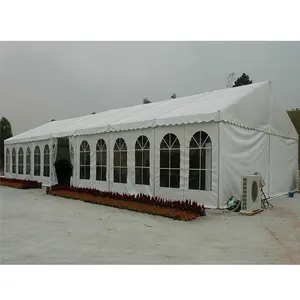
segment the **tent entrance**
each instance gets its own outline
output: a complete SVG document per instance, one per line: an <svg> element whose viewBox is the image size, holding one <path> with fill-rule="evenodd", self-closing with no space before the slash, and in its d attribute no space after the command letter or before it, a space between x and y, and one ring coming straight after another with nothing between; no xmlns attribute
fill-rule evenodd
<svg viewBox="0 0 300 300"><path fill-rule="evenodd" d="M69 146L69 139L67 138L58 138L57 150L57 154L55 164L54 164L56 171L58 183L60 185L65 185L69 186L70 184L70 179L72 175L73 171L73 167L71 163L70 157Z"/></svg>

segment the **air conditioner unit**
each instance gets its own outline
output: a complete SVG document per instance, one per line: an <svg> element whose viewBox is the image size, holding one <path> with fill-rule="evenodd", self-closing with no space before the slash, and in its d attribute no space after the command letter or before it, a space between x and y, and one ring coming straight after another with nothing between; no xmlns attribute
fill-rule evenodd
<svg viewBox="0 0 300 300"><path fill-rule="evenodd" d="M261 194L260 187L259 185L261 180L261 176L257 175L247 175L249 176L244 176L242 179L242 192L241 209L241 213L253 213L261 210Z"/></svg>

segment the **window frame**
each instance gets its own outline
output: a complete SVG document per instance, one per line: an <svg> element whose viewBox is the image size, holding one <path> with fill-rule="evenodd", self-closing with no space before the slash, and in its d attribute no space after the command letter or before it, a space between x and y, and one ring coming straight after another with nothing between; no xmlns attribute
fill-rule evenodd
<svg viewBox="0 0 300 300"><path fill-rule="evenodd" d="M150 185L150 142L146 135L142 135L137 138L135 145L135 184L140 185ZM145 163L144 157L147 152L146 159L148 156L148 159ZM141 162L138 162L139 157L141 158ZM141 175L141 178L138 178L139 174Z"/></svg>
<svg viewBox="0 0 300 300"><path fill-rule="evenodd" d="M188 189L191 190L208 191L212 191L212 142L211 138L208 133L202 130L198 130L200 131L195 132L191 138L189 144L189 155L188 178L189 176L188 185ZM192 161L192 152L197 153L198 159ZM192 183L191 174L197 178L198 182L196 184L193 181ZM207 183L208 173L206 172L210 172L209 183ZM210 159L208 163L207 160L207 156L209 152ZM210 166L210 169L207 165L207 162ZM195 167L195 165L199 165L199 167ZM196 135L199 135L199 140L198 138ZM204 168L203 165L203 159L204 161ZM194 167L191 167L193 163Z"/></svg>
<svg viewBox="0 0 300 300"><path fill-rule="evenodd" d="M104 139L100 138L97 142L96 147L96 181L101 181L106 182L107 180L107 164L108 156L107 145ZM104 159L103 157L104 155Z"/></svg>
<svg viewBox="0 0 300 300"><path fill-rule="evenodd" d="M34 176L41 176L41 153L40 148L37 144L37 146L35 146L34 153Z"/></svg>
<svg viewBox="0 0 300 300"><path fill-rule="evenodd" d="M12 173L15 174L16 174L16 150L14 147L12 150Z"/></svg>
<svg viewBox="0 0 300 300"><path fill-rule="evenodd" d="M80 171L79 178L82 180L90 180L91 176L91 149L89 143L85 140L83 140L80 145L79 158L79 165ZM85 162L89 161L89 164ZM83 157L83 161L82 159Z"/></svg>
<svg viewBox="0 0 300 300"><path fill-rule="evenodd" d="M180 188L180 174L181 152L181 147L180 142L177 136L173 133L168 133L164 135L161 141L160 146L160 187L167 188ZM164 155L167 159L163 159ZM164 178L164 181L161 179ZM165 184L162 183L165 182Z"/></svg>
<svg viewBox="0 0 300 300"><path fill-rule="evenodd" d="M127 184L128 178L128 160L127 145L124 139L122 138L117 138L117 139L114 145L113 154L113 182L116 183L120 183ZM119 164L117 165L116 166L117 159L117 155L119 160Z"/></svg>
<svg viewBox="0 0 300 300"><path fill-rule="evenodd" d="M24 154L23 149L21 146L18 150L18 174L23 175L24 173ZM19 153L22 152L21 154Z"/></svg>
<svg viewBox="0 0 300 300"><path fill-rule="evenodd" d="M10 173L10 151L7 147L6 150L6 154L5 152L6 157L5 160L6 158L5 163L6 163L5 168L6 173Z"/></svg>
<svg viewBox="0 0 300 300"><path fill-rule="evenodd" d="M43 157L44 161L43 166L43 176L46 177L50 177L50 148L48 144L47 143L44 147ZM47 148L47 153L46 151ZM47 157L47 161L46 159Z"/></svg>
<svg viewBox="0 0 300 300"><path fill-rule="evenodd" d="M28 146L26 150L25 166L25 170L26 168L25 173L26 175L30 175L31 173L31 150L29 146ZM28 161L28 157L29 159L29 164Z"/></svg>

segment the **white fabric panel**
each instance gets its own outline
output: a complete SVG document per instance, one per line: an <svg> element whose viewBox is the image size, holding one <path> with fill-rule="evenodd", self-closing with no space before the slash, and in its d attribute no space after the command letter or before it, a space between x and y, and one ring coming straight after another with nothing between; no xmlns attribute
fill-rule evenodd
<svg viewBox="0 0 300 300"><path fill-rule="evenodd" d="M270 82L263 82L245 86L215 91L198 95L139 105L102 112L77 118L51 122L6 140L4 144L41 140L57 137L100 133L105 132L131 130L157 126L176 125L192 123L199 123L219 120L218 110L220 111L221 120L234 123L239 124L253 128L267 131L269 130L270 104ZM278 133L283 135L290 130L281 127L290 125L287 121L275 127ZM289 117L285 114L279 116L283 118Z"/></svg>
<svg viewBox="0 0 300 300"><path fill-rule="evenodd" d="M242 87L236 87L232 89L239 89L239 97L234 102L234 97L226 109L220 110L220 121L226 121L231 122L267 132L269 131L269 120L271 100L271 82L266 82L264 83L254 84L248 85L249 87L247 90Z"/></svg>
<svg viewBox="0 0 300 300"><path fill-rule="evenodd" d="M58 141L56 138L52 138L51 141L50 146L51 144L50 151L50 168L51 180L51 184L54 185L58 184L57 176L56 171L54 164L55 164L57 155L58 147Z"/></svg>
<svg viewBox="0 0 300 300"><path fill-rule="evenodd" d="M91 135L88 136L82 136L78 137L78 152L77 159L78 165L76 169L77 170L78 178L78 184L80 187L93 188L95 187L95 154L94 156L96 144L95 138ZM80 146L83 141L87 141L89 145L90 149L90 160L91 164L90 169L90 180L82 179L80 179Z"/></svg>
<svg viewBox="0 0 300 300"><path fill-rule="evenodd" d="M25 179L30 180L32 180L33 172L33 144L31 143L27 143L25 144L26 146L25 148L27 152L27 149L29 146L30 150L30 163L31 167L30 168L30 174L26 175ZM26 153L25 154L25 161L26 159ZM26 172L26 167L25 170Z"/></svg>
<svg viewBox="0 0 300 300"><path fill-rule="evenodd" d="M76 176L79 183L77 184L81 187L94 188L105 191L109 191L109 176L111 172L109 166L109 133L102 133L102 134L82 136L77 136L77 154L75 155L76 159L75 165L76 167ZM107 181L102 181L96 180L96 146L99 139L103 139L107 146L107 175L106 173ZM89 144L91 152L90 153L91 168L90 169L90 180L80 179L80 145L85 139Z"/></svg>
<svg viewBox="0 0 300 300"><path fill-rule="evenodd" d="M70 162L73 168L72 173L70 180L70 185L72 186L73 184L74 170L77 170L74 167L74 151L75 137L71 136L73 137L69 137L69 150L70 158ZM76 176L75 177L76 179Z"/></svg>
<svg viewBox="0 0 300 300"><path fill-rule="evenodd" d="M260 172L264 179L266 184L265 190L267 191L268 184L269 160L269 139L268 134L261 132L250 130L229 124L225 123L220 123L221 135L221 139L220 143L221 147L220 172L220 207L227 207L226 203L230 196L233 196L239 199L241 198L242 188L242 177L256 172Z"/></svg>
<svg viewBox="0 0 300 300"><path fill-rule="evenodd" d="M26 175L26 155L27 147L30 146L31 143L20 143L19 145L18 143L17 158L17 178L23 180L31 180L31 175ZM19 160L18 153L20 148L24 149L23 150L23 156L24 154L23 161L23 174L19 174L18 171L18 166Z"/></svg>
<svg viewBox="0 0 300 300"><path fill-rule="evenodd" d="M52 185L51 171L52 167L51 162L51 139L48 140L38 141L32 143L33 148L32 146L31 158L32 156L31 166L32 180L36 180L37 181L42 182L43 185L48 186ZM50 175L49 177L45 177L43 176L44 158L44 148L47 144L48 145L50 150ZM36 146L39 146L40 150L41 158L41 169L40 176L34 176L34 151Z"/></svg>
<svg viewBox="0 0 300 300"><path fill-rule="evenodd" d="M155 128L155 196L161 197L166 199L179 200L183 200L184 196L185 178L185 166L186 162L184 152L185 154L184 145L184 126L166 126L160 127ZM180 188L172 188L160 187L160 145L163 138L167 133L172 133L177 136L180 144Z"/></svg>
<svg viewBox="0 0 300 300"><path fill-rule="evenodd" d="M9 161L10 169L9 167L10 172L6 172L6 154L5 157L5 161L4 176L8 178L12 178L12 151L13 145L5 145L5 155L6 153L6 149L9 149Z"/></svg>
<svg viewBox="0 0 300 300"><path fill-rule="evenodd" d="M189 199L195 201L199 204L203 204L207 207L218 207L218 146L219 148L218 139L218 124L213 122L209 123L197 124L191 124L185 125L185 138L184 145L182 145L184 149L184 195L183 199ZM189 190L189 147L190 141L192 137L197 131L202 131L206 132L209 136L212 142L212 187L211 191Z"/></svg>
<svg viewBox="0 0 300 300"><path fill-rule="evenodd" d="M133 194L142 193L146 194L153 195L153 179L154 153L153 149L154 145L154 131L151 129L147 129L143 130L139 130L124 132L116 132L110 133L110 156L109 165L111 170L109 179L110 181L110 187L111 191L122 193L126 193ZM145 135L148 139L150 144L150 185L135 185L135 145L136 141L141 135ZM114 183L113 172L113 151L115 142L118 138L122 138L125 140L127 147L127 171L128 169L127 178L127 184L119 183Z"/></svg>
<svg viewBox="0 0 300 300"><path fill-rule="evenodd" d="M11 152L11 178L17 178L17 144L13 144L15 145L12 145ZM13 163L12 150L15 149L16 153L16 173L13 173L12 167Z"/></svg>
<svg viewBox="0 0 300 300"><path fill-rule="evenodd" d="M271 136L271 163L270 186L270 192L271 196L281 195L291 191L297 190L298 166L298 141L285 139L281 137L275 136Z"/></svg>

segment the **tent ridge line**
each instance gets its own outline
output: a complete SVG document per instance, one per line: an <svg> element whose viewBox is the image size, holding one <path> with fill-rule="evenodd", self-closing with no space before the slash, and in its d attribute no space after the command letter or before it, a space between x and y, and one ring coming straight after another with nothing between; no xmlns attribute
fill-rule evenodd
<svg viewBox="0 0 300 300"><path fill-rule="evenodd" d="M223 122L221 123L226 123L239 127L259 132L262 132L270 135L282 137L282 138L287 139L298 141L297 139L290 137L286 137L281 135L277 133L266 131L260 129L254 128L227 120L215 120L203 121L199 120L199 121L186 122L176 123L172 123L161 125L154 124L151 126L140 127L128 129L125 129L115 130L110 126L109 130L103 131L98 131L90 133L78 133L74 132L74 133L70 135L60 136L55 136L51 135L51 137L34 139L26 140L25 138L25 141L19 140L15 140L15 142L10 142L6 143L4 140L4 145L13 145L19 143L26 143L42 141L47 140L53 138L61 138L68 137L85 136L94 135L104 133L119 132L123 132L137 130L152 128L153 129L157 127L172 126L185 125L199 123L197 124L204 123L208 123L213 122L218 123Z"/></svg>
<svg viewBox="0 0 300 300"><path fill-rule="evenodd" d="M265 133L269 135L271 135L281 137L285 139L288 139L298 141L297 139L291 137L287 137L274 132L265 131L263 130L254 128L244 125L233 122L231 121L223 120L219 122L226 123L239 127L244 128L251 130L260 132Z"/></svg>

